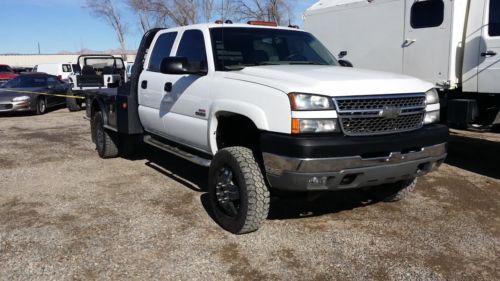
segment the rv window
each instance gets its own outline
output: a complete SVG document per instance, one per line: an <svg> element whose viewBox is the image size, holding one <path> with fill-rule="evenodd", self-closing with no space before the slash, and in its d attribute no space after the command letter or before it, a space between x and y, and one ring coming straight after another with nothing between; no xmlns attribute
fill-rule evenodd
<svg viewBox="0 0 500 281"><path fill-rule="evenodd" d="M148 69L148 71L156 72L160 72L160 66L163 59L170 56L170 53L176 38L178 32L171 32L169 33L165 33L160 35L157 40L155 44L152 52L150 58Z"/></svg>
<svg viewBox="0 0 500 281"><path fill-rule="evenodd" d="M490 0L489 22L489 35L492 36L500 36L500 0Z"/></svg>
<svg viewBox="0 0 500 281"><path fill-rule="evenodd" d="M422 1L414 3L411 9L411 20L410 18L412 28L416 29L423 28L438 27L443 23L444 19L444 2L441 0L430 0L426 1Z"/></svg>

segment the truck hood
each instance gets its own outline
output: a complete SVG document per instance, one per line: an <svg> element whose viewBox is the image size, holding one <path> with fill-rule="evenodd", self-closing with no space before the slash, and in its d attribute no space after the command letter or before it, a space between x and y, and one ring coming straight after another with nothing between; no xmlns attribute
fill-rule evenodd
<svg viewBox="0 0 500 281"><path fill-rule="evenodd" d="M240 71L226 72L226 78L260 84L280 90L286 93L294 92L298 92L320 94L334 97L337 96L347 96L412 93L425 92L432 88L432 84L415 78L403 75L383 72L344 67L336 66L300 65L277 65L275 66L263 66L247 67Z"/></svg>

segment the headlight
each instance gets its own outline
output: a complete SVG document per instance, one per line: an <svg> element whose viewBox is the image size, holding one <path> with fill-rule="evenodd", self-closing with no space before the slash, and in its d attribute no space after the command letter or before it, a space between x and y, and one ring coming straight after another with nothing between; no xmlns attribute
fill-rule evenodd
<svg viewBox="0 0 500 281"><path fill-rule="evenodd" d="M314 110L334 110L334 106L331 97L299 93L289 93L289 98L292 110L296 111L307 110L313 111Z"/></svg>
<svg viewBox="0 0 500 281"><path fill-rule="evenodd" d="M337 119L292 119L292 134L309 133L329 133L338 132L339 130Z"/></svg>
<svg viewBox="0 0 500 281"><path fill-rule="evenodd" d="M16 97L12 99L13 102L17 102L26 101L30 100L30 97L28 96L18 96L20 97Z"/></svg>
<svg viewBox="0 0 500 281"><path fill-rule="evenodd" d="M425 115L424 124L429 124L436 123L440 121L440 111L439 110L435 111L427 112Z"/></svg>
<svg viewBox="0 0 500 281"><path fill-rule="evenodd" d="M439 96L437 90L433 88L433 89L430 90L426 92L426 104L434 104L439 103Z"/></svg>

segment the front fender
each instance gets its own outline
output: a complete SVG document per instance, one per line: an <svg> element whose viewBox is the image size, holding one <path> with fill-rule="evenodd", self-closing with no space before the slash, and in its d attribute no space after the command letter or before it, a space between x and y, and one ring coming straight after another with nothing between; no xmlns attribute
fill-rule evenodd
<svg viewBox="0 0 500 281"><path fill-rule="evenodd" d="M208 142L211 148L212 153L215 154L217 150L216 134L218 123L217 117L222 113L232 113L244 116L250 119L260 131L269 131L269 126L268 121L265 113L262 109L253 104L245 102L232 100L218 100L210 106L209 131Z"/></svg>

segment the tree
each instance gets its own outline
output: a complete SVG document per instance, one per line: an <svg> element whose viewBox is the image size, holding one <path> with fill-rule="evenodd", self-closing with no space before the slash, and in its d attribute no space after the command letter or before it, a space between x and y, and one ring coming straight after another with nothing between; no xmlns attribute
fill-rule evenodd
<svg viewBox="0 0 500 281"><path fill-rule="evenodd" d="M292 8L291 8L293 0L235 0L231 6L234 11L232 14L240 15L238 16L244 20L258 20L275 22L279 25L288 24L292 17Z"/></svg>
<svg viewBox="0 0 500 281"><path fill-rule="evenodd" d="M203 22L207 22L212 19L215 8L215 0L127 0L127 3L132 10L138 15L141 26L144 31L154 27L183 26Z"/></svg>
<svg viewBox="0 0 500 281"><path fill-rule="evenodd" d="M122 20L121 15L119 11L115 5L112 0L86 0L85 7L91 11L95 15L103 19L111 25L115 32L120 45L121 53L123 59L126 60L127 59L126 54L125 35L127 31L127 26Z"/></svg>

